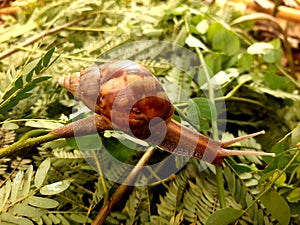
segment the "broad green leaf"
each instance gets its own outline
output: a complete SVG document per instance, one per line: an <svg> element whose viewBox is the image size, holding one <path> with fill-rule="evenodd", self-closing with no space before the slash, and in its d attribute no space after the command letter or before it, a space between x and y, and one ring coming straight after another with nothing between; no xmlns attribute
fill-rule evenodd
<svg viewBox="0 0 300 225"><path fill-rule="evenodd" d="M45 159L43 162L42 162L38 168L38 169L35 176L34 185L38 188L42 186L46 178L48 172L50 168L51 162L50 158Z"/></svg>
<svg viewBox="0 0 300 225"><path fill-rule="evenodd" d="M219 23L213 23L209 28L207 34L208 40L211 41L213 50L222 51L229 55L233 55L236 54L240 47L240 42L237 36L231 31L227 29L222 25Z"/></svg>
<svg viewBox="0 0 300 225"><path fill-rule="evenodd" d="M251 67L252 65L253 67L253 55L246 53L244 53L239 56L241 57L238 57L238 62L241 67L245 70L249 70Z"/></svg>
<svg viewBox="0 0 300 225"><path fill-rule="evenodd" d="M37 64L34 70L35 74L37 74L37 76L40 72L42 68L42 64L43 58L41 58ZM30 81L31 80L30 77L27 76L26 79L28 81ZM27 79L28 77L28 80Z"/></svg>
<svg viewBox="0 0 300 225"><path fill-rule="evenodd" d="M237 70L232 70L227 72L223 71L220 71L212 77L209 81L210 84L214 86L220 86L230 81L230 80L239 76L239 74ZM207 81L205 84L201 86L201 89L208 89L208 86Z"/></svg>
<svg viewBox="0 0 300 225"><path fill-rule="evenodd" d="M266 20L271 21L277 24L279 22L274 17L265 13L250 13L252 14L244 15L239 17L233 21L232 20L231 25L236 25L240 23L251 22L255 21L256 20Z"/></svg>
<svg viewBox="0 0 300 225"><path fill-rule="evenodd" d="M10 179L8 179L5 183L5 184L2 188L1 186L0 193L0 209L1 209L5 206L8 201L11 191L11 189L12 183Z"/></svg>
<svg viewBox="0 0 300 225"><path fill-rule="evenodd" d="M271 190L268 190L260 199L261 201L266 208L267 210L272 216L274 218L282 225L288 225L290 220L290 210L289 206L285 200L275 191Z"/></svg>
<svg viewBox="0 0 300 225"><path fill-rule="evenodd" d="M53 223L54 224L62 224L60 219L55 215L53 214L49 214L48 216L49 218Z"/></svg>
<svg viewBox="0 0 300 225"><path fill-rule="evenodd" d="M34 73L34 70L33 70L27 74L26 77L26 81L29 82L31 81Z"/></svg>
<svg viewBox="0 0 300 225"><path fill-rule="evenodd" d="M201 21L200 21L196 27L197 31L201 34L205 34L207 31L209 27L209 23L207 19L206 21L205 19Z"/></svg>
<svg viewBox="0 0 300 225"><path fill-rule="evenodd" d="M31 218L38 218L47 213L47 210L34 207L28 205L23 203L22 203L15 205L13 208L14 211L17 215L24 216Z"/></svg>
<svg viewBox="0 0 300 225"><path fill-rule="evenodd" d="M79 214L71 214L70 217L72 220L78 223L85 223L92 222L90 218L86 216Z"/></svg>
<svg viewBox="0 0 300 225"><path fill-rule="evenodd" d="M43 58L43 66L46 67L47 67L53 54L55 50L55 48L50 49L48 52L47 52Z"/></svg>
<svg viewBox="0 0 300 225"><path fill-rule="evenodd" d="M27 93L29 91L36 87L39 83L49 79L52 77L50 76L40 76L42 77L38 77L33 80L29 83L28 83L24 86L22 90L19 91L18 95L23 95Z"/></svg>
<svg viewBox="0 0 300 225"><path fill-rule="evenodd" d="M10 100L5 102L5 104L0 105L0 114L3 113L5 113L18 104L18 101L12 99Z"/></svg>
<svg viewBox="0 0 300 225"><path fill-rule="evenodd" d="M60 193L64 191L70 186L71 182L71 180L69 179L65 179L67 180L60 181L47 185L44 186L40 189L40 193L43 195L54 195Z"/></svg>
<svg viewBox="0 0 300 225"><path fill-rule="evenodd" d="M52 130L58 128L62 126L62 124L58 122L54 122L40 119L41 120L34 120L34 121L32 120L26 121L25 126L37 128L40 128Z"/></svg>
<svg viewBox="0 0 300 225"><path fill-rule="evenodd" d="M43 222L43 224L51 225L50 224L52 225L53 224L51 220L48 216L49 215L42 215L41 218Z"/></svg>
<svg viewBox="0 0 300 225"><path fill-rule="evenodd" d="M23 217L19 217L15 215L11 214L13 213L3 212L5 213L1 213L0 216L1 225L5 225L4 221L5 222L8 222L7 225L34 225L34 223L28 219Z"/></svg>
<svg viewBox="0 0 300 225"><path fill-rule="evenodd" d="M279 89L284 91L289 92L289 90L293 90L294 86L290 80L286 77L284 76L280 76L273 71L270 71L265 73L263 78L264 84L268 87L273 90L277 90Z"/></svg>
<svg viewBox="0 0 300 225"><path fill-rule="evenodd" d="M6 124L5 122L2 126L2 129L9 130L15 130L19 128L19 127L16 123L8 122Z"/></svg>
<svg viewBox="0 0 300 225"><path fill-rule="evenodd" d="M210 51L209 50L202 41L201 41L192 35L190 35L186 38L185 43L190 47L198 47L206 51Z"/></svg>
<svg viewBox="0 0 300 225"><path fill-rule="evenodd" d="M24 76L28 76L28 74L33 73L35 69L35 68L40 60L41 59L37 59L33 60L26 65L23 69L22 71L22 75ZM26 78L27 81L27 77Z"/></svg>
<svg viewBox="0 0 300 225"><path fill-rule="evenodd" d="M28 204L32 206L34 206L40 208L48 209L57 207L60 203L58 201L51 199L40 197L34 196L30 196L27 200Z"/></svg>
<svg viewBox="0 0 300 225"><path fill-rule="evenodd" d="M274 63L276 60L276 56L275 51L271 51L263 55L263 58L265 62L270 63Z"/></svg>
<svg viewBox="0 0 300 225"><path fill-rule="evenodd" d="M62 215L60 214L56 214L56 216L60 221L62 225L70 225L69 221Z"/></svg>
<svg viewBox="0 0 300 225"><path fill-rule="evenodd" d="M21 75L15 82L15 86L17 89L21 89L22 88L24 83L23 82L23 78Z"/></svg>
<svg viewBox="0 0 300 225"><path fill-rule="evenodd" d="M247 53L252 54L250 55L261 54L263 55L268 53L272 51L274 48L272 44L264 42L258 42L253 44L247 48Z"/></svg>
<svg viewBox="0 0 300 225"><path fill-rule="evenodd" d="M35 78L32 83L36 85L37 84L44 81L49 79L53 77L49 76L41 76L36 78Z"/></svg>
<svg viewBox="0 0 300 225"><path fill-rule="evenodd" d="M7 99L12 95L19 89L17 88L15 86L6 91L3 97L2 96L2 100L6 100Z"/></svg>
<svg viewBox="0 0 300 225"><path fill-rule="evenodd" d="M295 189L290 193L289 194L287 197L288 202L292 203L296 203L299 202L300 198L300 188L297 188Z"/></svg>
<svg viewBox="0 0 300 225"><path fill-rule="evenodd" d="M290 132L291 134L291 140L290 147L295 147L300 141L300 124L299 124Z"/></svg>
<svg viewBox="0 0 300 225"><path fill-rule="evenodd" d="M250 88L254 91L263 93L268 94L274 97L284 99L289 99L297 101L300 101L300 95L290 93L280 90L272 90L268 88L264 87L260 87L256 86L257 87L250 87L249 85L249 89Z"/></svg>
<svg viewBox="0 0 300 225"><path fill-rule="evenodd" d="M213 75L214 74L215 74L222 70L223 66L222 63L223 65L224 58L224 54L214 53L212 54L206 54L205 57L205 61L207 65L210 69ZM201 73L201 76L204 77L206 76L202 76L202 74Z"/></svg>
<svg viewBox="0 0 300 225"><path fill-rule="evenodd" d="M251 166L249 165L244 164L240 163L241 164L236 164L232 165L235 170L240 173L251 172L252 170Z"/></svg>
<svg viewBox="0 0 300 225"><path fill-rule="evenodd" d="M12 183L12 188L11 192L10 201L12 202L17 201L15 200L19 197L19 193L22 182L23 181L24 173L23 171L18 171Z"/></svg>
<svg viewBox="0 0 300 225"><path fill-rule="evenodd" d="M215 107L207 98L201 97L197 97L192 99L196 104L201 115L200 116L210 120L213 119L213 120L216 119L217 115L217 111Z"/></svg>
<svg viewBox="0 0 300 225"><path fill-rule="evenodd" d="M25 99L31 96L32 94L33 93L28 93L20 94L20 93L17 95L13 98L12 97L12 101L16 101L17 104L20 100Z"/></svg>
<svg viewBox="0 0 300 225"><path fill-rule="evenodd" d="M225 209L221 209L212 214L208 219L206 223L206 225L228 225L232 223L238 219L243 214L243 210L236 209L232 208L223 208Z"/></svg>
<svg viewBox="0 0 300 225"><path fill-rule="evenodd" d="M82 150L97 150L101 149L102 145L102 141L98 134L91 134L93 135L80 136L72 138L68 138L67 141L68 145L69 145L72 147Z"/></svg>
<svg viewBox="0 0 300 225"><path fill-rule="evenodd" d="M28 194L30 190L31 185L31 181L33 174L33 167L34 166L30 165L25 173L24 177L24 181L22 191L24 196L28 195Z"/></svg>

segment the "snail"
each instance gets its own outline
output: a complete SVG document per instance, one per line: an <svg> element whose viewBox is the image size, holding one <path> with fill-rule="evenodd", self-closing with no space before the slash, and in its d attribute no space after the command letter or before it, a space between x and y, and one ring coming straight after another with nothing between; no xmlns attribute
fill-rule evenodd
<svg viewBox="0 0 300 225"><path fill-rule="evenodd" d="M122 131L134 137L141 139L158 146L165 151L183 156L197 158L215 164L222 164L224 157L232 155L247 155L274 156L274 154L265 152L249 151L227 150L226 147L239 141L264 133L263 131L236 138L230 141L224 142L217 142L202 134L188 127L182 125L173 119L174 108L158 79L147 69L143 66L130 60L120 60L105 63L97 67L93 67L77 73L64 77L60 80L60 84L86 105L86 106L96 113L92 116L72 123L52 131L51 133L59 137L70 137L75 135L85 135L95 132L95 127L99 133L105 130L113 129Z"/></svg>

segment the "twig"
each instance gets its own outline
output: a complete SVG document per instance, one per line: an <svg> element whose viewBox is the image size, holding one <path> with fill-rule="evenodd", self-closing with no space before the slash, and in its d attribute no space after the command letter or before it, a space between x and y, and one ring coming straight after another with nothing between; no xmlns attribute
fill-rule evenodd
<svg viewBox="0 0 300 225"><path fill-rule="evenodd" d="M5 8L1 8L0 11L0 15L5 14L13 14L17 12L18 8L16 7L7 7Z"/></svg>
<svg viewBox="0 0 300 225"><path fill-rule="evenodd" d="M0 157L1 157L18 152L19 151L25 150L34 146L36 146L42 143L53 140L58 138L58 137L52 134L48 134L41 136L27 139L23 138L17 142L11 145L0 149Z"/></svg>
<svg viewBox="0 0 300 225"><path fill-rule="evenodd" d="M300 10L294 9L293 8L281 5L277 8L277 11L276 16L279 17L289 20L300 21ZM230 0L233 2L237 2L241 3L241 2L245 4L249 7L259 11L263 11L271 14L274 8L274 3L270 1L268 1L268 4L271 6L267 8L266 7L262 7L262 5L258 5L259 1L247 0Z"/></svg>
<svg viewBox="0 0 300 225"><path fill-rule="evenodd" d="M60 31L68 27L78 23L78 22L82 21L85 17L69 22L57 27L44 31L41 33L28 39L22 43L18 46L3 52L3 53L0 54L0 60L9 56L18 51L19 51L19 49L18 47L24 47L30 45L46 36Z"/></svg>
<svg viewBox="0 0 300 225"><path fill-rule="evenodd" d="M154 147L150 147L144 154L134 168L126 178L125 177L124 183L119 186L110 199L109 203L103 206L100 210L96 218L93 222L92 225L102 225L113 208L121 199L131 186L125 184L131 183L136 177L139 172L140 172L144 165L146 165L148 161L152 155L155 151Z"/></svg>

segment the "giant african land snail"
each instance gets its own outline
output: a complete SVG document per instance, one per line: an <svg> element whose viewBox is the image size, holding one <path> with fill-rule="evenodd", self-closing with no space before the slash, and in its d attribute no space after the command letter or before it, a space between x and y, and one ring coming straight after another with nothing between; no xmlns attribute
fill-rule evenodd
<svg viewBox="0 0 300 225"><path fill-rule="evenodd" d="M237 138L227 142L217 142L189 128L184 126L172 119L174 108L158 80L144 67L132 61L126 60L108 62L98 67L94 67L72 75L63 78L60 83L63 86L77 98L81 100L85 105L95 112L94 116L86 119L80 120L50 132L59 137L69 137L74 135L74 131L78 126L80 128L75 135L83 135L94 132L96 125L98 133L110 129L115 129L123 131L128 134L158 146L166 151L184 156L191 157L204 160L214 164L220 164L225 156L234 155L264 155L275 156L271 153L251 151L240 151L223 149L229 145L244 139L252 137L262 133L260 132ZM85 127L81 132L80 130L84 122Z"/></svg>

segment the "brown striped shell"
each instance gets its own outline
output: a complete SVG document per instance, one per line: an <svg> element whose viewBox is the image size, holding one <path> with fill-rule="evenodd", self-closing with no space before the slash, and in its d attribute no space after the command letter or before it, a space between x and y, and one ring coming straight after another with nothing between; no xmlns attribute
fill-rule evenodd
<svg viewBox="0 0 300 225"><path fill-rule="evenodd" d="M132 61L126 60L103 63L100 67L93 67L85 70L79 73L75 73L62 79L59 83L63 86L77 98L79 99L92 110L98 114L103 115L106 120L111 122L113 128L120 129L141 139L145 139L150 136L149 123L154 121L153 126L160 126L161 121L167 123L170 121L174 111L173 106L158 80L153 76L151 72L144 67ZM151 120L156 118L160 118L160 120Z"/></svg>

